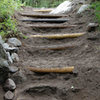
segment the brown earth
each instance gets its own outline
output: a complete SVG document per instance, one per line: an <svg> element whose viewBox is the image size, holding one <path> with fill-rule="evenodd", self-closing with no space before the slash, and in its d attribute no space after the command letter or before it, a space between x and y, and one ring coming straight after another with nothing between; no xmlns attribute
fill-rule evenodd
<svg viewBox="0 0 100 100"><path fill-rule="evenodd" d="M67 22L62 24L67 25L79 25L76 27L61 29L37 29L39 28L34 29L27 26L30 25L38 25L42 24L47 25L50 23L28 23L19 21L20 19L24 19L29 17L23 17L18 14L20 13L16 13L16 18L19 22L18 27L21 32L27 36L37 34L60 34L69 33L86 32L86 34L82 36L77 38L57 39L34 38L25 39L21 39L23 45L24 46L20 47L19 53L20 61L19 63L15 63L15 65L19 67L19 72L14 74L12 77L16 83L17 85L16 95L17 99L15 100L42 100L40 99L47 100L100 100L100 94L99 96L100 88L100 54L99 56L100 48L100 37L98 37L100 33L99 31L87 32L86 31L87 26L89 22L94 22L94 16L93 12L91 10L84 12L83 15L79 16L76 15L75 12L70 13L66 18L71 19ZM28 70L27 67L57 67L65 67L67 66L75 66L75 69L73 73L66 73L62 74L56 73L35 73ZM44 46L44 47L48 46L57 45L66 45L64 44L72 45L72 44L76 45L75 47L62 50L46 50L36 49L32 47L34 46L39 47ZM27 7L25 7L23 12L36 14L33 12L33 8ZM24 78L25 78L23 82L17 76L17 75L20 71Z"/></svg>

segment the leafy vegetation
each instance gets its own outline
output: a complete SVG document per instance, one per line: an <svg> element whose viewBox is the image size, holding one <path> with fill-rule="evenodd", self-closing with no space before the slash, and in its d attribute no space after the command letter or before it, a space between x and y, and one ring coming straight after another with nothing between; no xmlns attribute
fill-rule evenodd
<svg viewBox="0 0 100 100"><path fill-rule="evenodd" d="M17 1L13 0L0 0L0 35L4 36L5 35L12 33L16 33L17 31L16 25L16 21L13 17L14 11L20 9L21 4L20 0L15 0Z"/></svg>
<svg viewBox="0 0 100 100"><path fill-rule="evenodd" d="M92 3L91 7L95 10L96 19L97 19L100 25L100 1L95 1L97 2Z"/></svg>
<svg viewBox="0 0 100 100"><path fill-rule="evenodd" d="M15 19L14 18L14 12L15 10L19 10L23 4L21 3L24 3L29 6L38 7L54 7L58 5L59 4L65 0L0 0L0 35L5 36L6 36L10 34L14 34L13 35L15 34L16 36L17 30L16 26L17 24L17 23Z"/></svg>
<svg viewBox="0 0 100 100"><path fill-rule="evenodd" d="M61 3L62 2L66 0L22 0L20 1L27 3L25 4L30 6L37 7L47 7L47 8L51 7L55 7Z"/></svg>

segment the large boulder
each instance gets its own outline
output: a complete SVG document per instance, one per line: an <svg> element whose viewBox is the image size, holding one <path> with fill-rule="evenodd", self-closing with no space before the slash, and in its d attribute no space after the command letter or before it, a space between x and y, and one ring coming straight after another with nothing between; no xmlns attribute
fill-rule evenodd
<svg viewBox="0 0 100 100"><path fill-rule="evenodd" d="M62 14L67 13L71 11L73 7L72 4L73 3L69 1L65 1L62 3L56 8L54 10L49 13L52 14Z"/></svg>

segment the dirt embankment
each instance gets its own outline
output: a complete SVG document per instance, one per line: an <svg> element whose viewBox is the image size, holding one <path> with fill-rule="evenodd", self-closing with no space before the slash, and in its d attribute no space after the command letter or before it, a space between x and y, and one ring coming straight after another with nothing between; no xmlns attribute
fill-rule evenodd
<svg viewBox="0 0 100 100"><path fill-rule="evenodd" d="M94 22L94 17L93 12L90 10L85 12L80 16L76 16L74 12L67 15L66 19L71 19L67 22L62 24L65 25L78 25L75 27L73 27L61 29L54 29L50 28L44 29L28 27L28 26L33 25L52 25L49 23L42 23L24 22L18 21L19 23L18 27L20 31L24 34L28 36L31 35L54 34L75 33L85 32L87 33L86 34L80 37L76 38L54 39L38 38L34 38L22 39L23 46L21 47L19 51L20 61L19 63L14 63L20 68L19 72L15 73L12 77L17 84L16 97L17 95L18 100L41 100L39 99L48 100L100 100L100 94L99 96L100 88L100 67L99 69L100 63L100 54L99 56L100 48L100 38L98 38L99 31L86 32L86 30L87 26L90 22ZM68 66L75 66L75 71L72 73L56 74L58 73L45 73L41 74L32 72L27 69L27 67L41 67L45 68L56 67L65 67ZM42 48L48 48L56 46L60 46L58 45L65 47L63 46L70 45L74 45L74 47L70 48L66 48L62 50L58 50L44 49ZM33 12L33 8L27 7L26 6L23 13L31 13ZM16 13L16 19L27 19L31 17L24 17ZM18 77L21 76L21 79Z"/></svg>

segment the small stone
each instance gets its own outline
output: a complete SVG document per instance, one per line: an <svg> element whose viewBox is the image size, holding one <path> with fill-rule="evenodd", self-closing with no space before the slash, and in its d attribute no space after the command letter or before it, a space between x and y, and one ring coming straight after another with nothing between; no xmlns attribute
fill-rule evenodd
<svg viewBox="0 0 100 100"><path fill-rule="evenodd" d="M3 44L4 42L4 41L0 35L0 44Z"/></svg>
<svg viewBox="0 0 100 100"><path fill-rule="evenodd" d="M22 45L21 41L16 38L9 38L8 41L9 43L17 47L21 46Z"/></svg>
<svg viewBox="0 0 100 100"><path fill-rule="evenodd" d="M4 98L6 100L13 100L14 96L14 95L15 94L10 91L9 91L5 93Z"/></svg>
<svg viewBox="0 0 100 100"><path fill-rule="evenodd" d="M87 27L87 30L88 32L95 31L95 30L98 26L98 24L96 23L89 23Z"/></svg>
<svg viewBox="0 0 100 100"><path fill-rule="evenodd" d="M8 58L8 59L11 65L13 62L13 61L11 57L9 52L7 52Z"/></svg>
<svg viewBox="0 0 100 100"><path fill-rule="evenodd" d="M15 73L10 77L13 79L16 84L25 83L23 82L27 81L27 78L24 71L20 70L19 71Z"/></svg>
<svg viewBox="0 0 100 100"><path fill-rule="evenodd" d="M9 48L9 44L8 43L4 43L3 46L5 49L8 48Z"/></svg>
<svg viewBox="0 0 100 100"><path fill-rule="evenodd" d="M6 51L3 47L3 46L0 42L0 57L2 57L2 58L7 60L8 58Z"/></svg>
<svg viewBox="0 0 100 100"><path fill-rule="evenodd" d="M12 47L14 46L10 47L8 43L4 43L3 46L6 51L12 53L12 52L16 52L17 53L19 49L17 48L19 47Z"/></svg>
<svg viewBox="0 0 100 100"><path fill-rule="evenodd" d="M7 79L5 83L4 88L5 91L10 91L8 90L13 91L16 89L16 85L14 81L13 80L9 78L10 79Z"/></svg>
<svg viewBox="0 0 100 100"><path fill-rule="evenodd" d="M19 58L17 54L16 53L12 53L11 57L14 62L18 62L19 60Z"/></svg>
<svg viewBox="0 0 100 100"><path fill-rule="evenodd" d="M77 14L79 14L83 12L88 9L90 5L89 4L85 4L81 6L78 11Z"/></svg>
<svg viewBox="0 0 100 100"><path fill-rule="evenodd" d="M73 73L73 74L76 78L78 75L78 71L74 70Z"/></svg>
<svg viewBox="0 0 100 100"><path fill-rule="evenodd" d="M76 93L80 91L82 89L75 87L70 89L72 90L72 92Z"/></svg>
<svg viewBox="0 0 100 100"><path fill-rule="evenodd" d="M18 67L12 66L9 67L10 73L16 73L18 71Z"/></svg>
<svg viewBox="0 0 100 100"><path fill-rule="evenodd" d="M0 68L5 68L9 68L9 65L7 60L0 58ZM7 69L5 69L5 70L6 70Z"/></svg>

